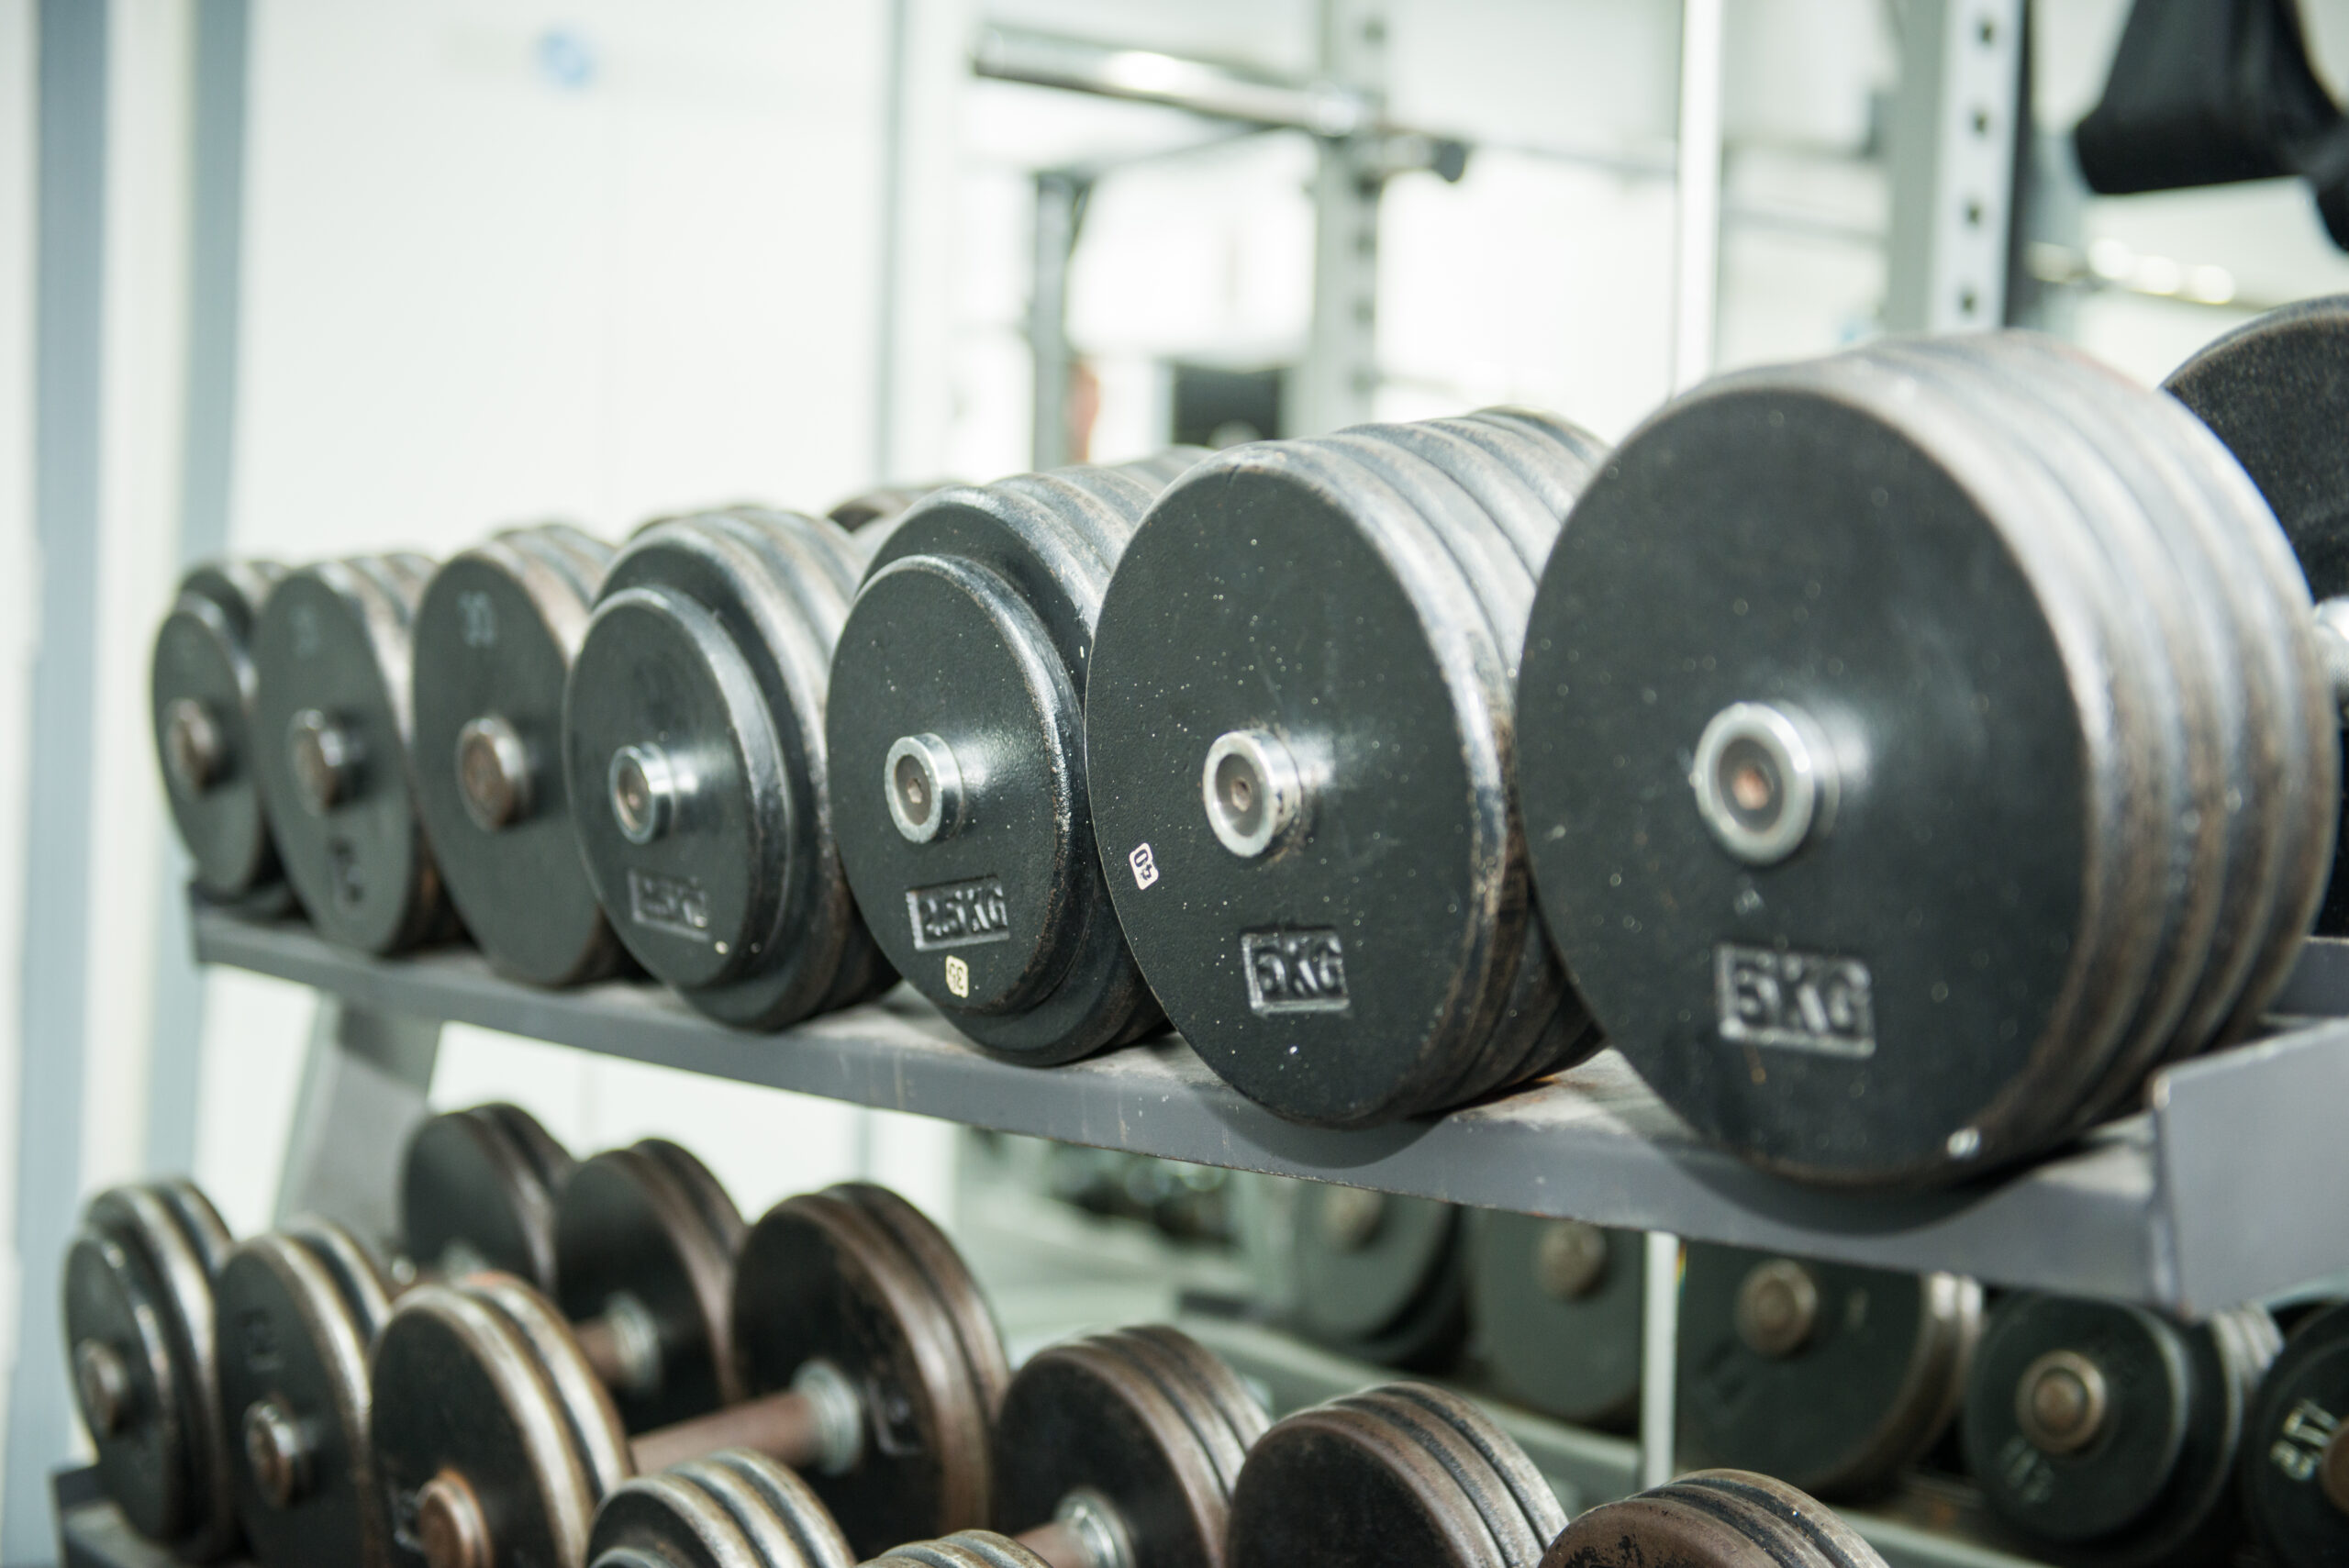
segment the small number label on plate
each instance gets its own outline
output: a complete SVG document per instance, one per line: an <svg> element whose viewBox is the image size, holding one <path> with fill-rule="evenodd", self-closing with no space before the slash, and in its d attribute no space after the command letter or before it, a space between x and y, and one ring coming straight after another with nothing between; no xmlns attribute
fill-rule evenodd
<svg viewBox="0 0 2349 1568"><path fill-rule="evenodd" d="M1865 962L1849 957L1721 944L1716 950L1717 1022L1720 1038L1731 1042L1797 1049L1825 1055L1858 1058L1871 1057L1875 1050L1871 974Z"/></svg>
<svg viewBox="0 0 2349 1568"><path fill-rule="evenodd" d="M1241 936L1241 951L1252 1010L1261 1014L1293 1012L1343 1012L1350 1005L1341 940L1334 929L1249 931Z"/></svg>
<svg viewBox="0 0 2349 1568"><path fill-rule="evenodd" d="M1137 846L1130 854L1128 858L1138 889L1147 889L1160 878L1151 846L1145 842Z"/></svg>
<svg viewBox="0 0 2349 1568"><path fill-rule="evenodd" d="M944 975L946 986L951 994L959 998L968 997L970 990L970 971L967 962L961 957L949 955L944 962Z"/></svg>

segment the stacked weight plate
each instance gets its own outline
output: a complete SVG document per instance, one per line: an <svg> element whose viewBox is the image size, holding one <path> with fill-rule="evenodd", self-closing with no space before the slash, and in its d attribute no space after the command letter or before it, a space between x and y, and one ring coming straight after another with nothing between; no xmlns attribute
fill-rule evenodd
<svg viewBox="0 0 2349 1568"><path fill-rule="evenodd" d="M2232 458L2186 410L2043 339L2001 334L1868 347L1817 362L1729 376L1665 409L1622 447L1577 506L1534 604L1522 684L1520 776L1538 884L1553 932L1609 1036L1655 1089L1697 1127L1765 1166L1827 1183L1950 1182L2040 1149L2132 1100L2149 1068L2246 1029L2289 967L2331 863L2339 770L2333 716L2305 586L2270 513Z"/></svg>
<svg viewBox="0 0 2349 1568"><path fill-rule="evenodd" d="M563 757L582 859L614 928L635 958L709 1016L740 1027L773 1028L876 994L895 978L863 926L834 846L824 726L828 665L861 570L860 554L838 525L794 514L746 508L657 522L637 534L612 562L566 690Z"/></svg>
<svg viewBox="0 0 2349 1568"><path fill-rule="evenodd" d="M1761 1474L1713 1469L1685 1475L1666 1485L1589 1510L1551 1543L1541 1568L1885 1568L1881 1556L1833 1513L1797 1489Z"/></svg>
<svg viewBox="0 0 2349 1568"><path fill-rule="evenodd" d="M678 1568L705 1564L739 1568L850 1568L855 1559L837 1525L804 1480L771 1460L743 1450L729 1450L625 1483L605 1500L595 1516L586 1568Z"/></svg>
<svg viewBox="0 0 2349 1568"><path fill-rule="evenodd" d="M1174 453L1156 469L1074 468L935 492L902 515L874 559L834 655L828 715L831 795L843 864L887 960L974 1041L1002 1059L1045 1066L1133 1040L1163 1023L1120 932L1095 848L1082 739L1082 707L1100 601L1125 545L1172 468L1197 454Z"/></svg>
<svg viewBox="0 0 2349 1568"><path fill-rule="evenodd" d="M1478 1210L1468 1216L1468 1290L1477 1358L1494 1386L1509 1399L1575 1424L1612 1429L1628 1427L1636 1416L1640 1385L1643 1277L1642 1233L1495 1210Z"/></svg>
<svg viewBox="0 0 2349 1568"><path fill-rule="evenodd" d="M2164 386L2204 421L2235 455L2271 506L2319 604L2349 595L2349 443L2341 439L2344 420L2349 420L2349 295L2309 301L2271 312L2212 342L2178 367ZM2336 862L2316 929L2328 936L2349 934L2349 878L2339 874L2343 835L2336 838ZM2337 630L2349 632L2349 601L2325 606L2322 617ZM2349 644L2332 649L2335 661L2349 657Z"/></svg>
<svg viewBox="0 0 2349 1568"><path fill-rule="evenodd" d="M433 562L418 555L398 554L327 562L289 573L272 591L253 634L252 655L257 675L252 746L268 818L290 881L323 937L362 951L384 955L456 933L457 925L421 823L409 761L413 623Z"/></svg>
<svg viewBox="0 0 2349 1568"><path fill-rule="evenodd" d="M1600 449L1564 423L1501 409L1467 417L1229 449L1170 485L1130 541L1101 608L1085 721L1093 815L1118 913L1150 985L1202 1059L1243 1093L1293 1120L1364 1126L1448 1106L1583 1058L1598 1040L1532 916L1513 788L1513 677L1535 573Z"/></svg>
<svg viewBox="0 0 2349 1568"><path fill-rule="evenodd" d="M425 591L416 619L413 691L417 801L451 898L484 954L503 972L536 984L560 985L599 978L619 967L623 954L579 860L561 756L560 731L565 683L613 550L573 527L553 524L505 531L444 562Z"/></svg>
<svg viewBox="0 0 2349 1568"><path fill-rule="evenodd" d="M273 562L251 561L200 566L183 578L174 606L158 632L153 653L150 690L154 733L175 826L195 863L195 883L206 896L256 916L281 912L291 900L266 818L257 774L252 716L257 683L250 646L262 605L284 570Z"/></svg>

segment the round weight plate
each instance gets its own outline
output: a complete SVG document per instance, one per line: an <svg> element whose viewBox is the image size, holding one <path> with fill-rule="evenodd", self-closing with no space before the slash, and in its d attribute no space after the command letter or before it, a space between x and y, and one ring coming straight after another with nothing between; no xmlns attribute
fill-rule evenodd
<svg viewBox="0 0 2349 1568"><path fill-rule="evenodd" d="M1605 1229L1575 1221L1480 1210L1470 1215L1467 1245L1470 1313L1484 1363L1499 1392L1521 1404L1575 1424L1619 1429L1636 1415L1641 1372L1642 1241L1636 1231Z"/></svg>
<svg viewBox="0 0 2349 1568"><path fill-rule="evenodd" d="M1542 1568L1642 1568L1664 1563L1687 1564L1691 1568L1883 1568L1883 1558L1830 1511L1798 1491L1765 1476L1731 1471L1697 1472L1659 1488L1590 1510L1555 1539L1542 1560Z"/></svg>
<svg viewBox="0 0 2349 1568"><path fill-rule="evenodd" d="M1522 1449L1478 1407L1458 1395L1425 1384L1388 1385L1352 1397L1348 1404L1374 1411L1445 1458L1445 1464L1471 1495L1508 1561L1531 1562L1567 1522L1555 1496Z"/></svg>
<svg viewBox="0 0 2349 1568"><path fill-rule="evenodd" d="M1183 1411L1217 1471L1220 1485L1227 1498L1248 1452L1269 1425L1269 1415L1229 1364L1181 1330L1163 1325L1145 1325L1096 1337L1103 1342L1111 1342L1149 1373L1163 1392Z"/></svg>
<svg viewBox="0 0 2349 1568"><path fill-rule="evenodd" d="M2341 1568L2349 1562L2349 1439L2341 1435L2349 1414L2349 1306L2335 1306L2305 1321L2292 1336L2260 1384L2247 1420L2241 1466L2241 1492L2252 1534L2277 1568Z"/></svg>
<svg viewBox="0 0 2349 1568"><path fill-rule="evenodd" d="M2241 753L2241 679L2222 653L2227 606L2218 594L2197 593L2209 570L2191 559L2191 541L2172 548L2163 530L2176 520L2127 484L2121 468L2137 466L2079 396L2046 396L2042 390L2053 355L2023 337L1998 345L1886 345L1883 361L1939 387L2016 455L2034 461L2068 502L2090 547L2090 571L2129 588L2116 598L2136 652L2128 656L2129 684L2149 695L2149 739L2165 832L2131 858L2153 873L2144 900L2133 902L2128 945L2154 954L2145 984L2073 1121L2082 1125L2131 1097L2194 1001L2210 954L2234 845L2227 774L2228 753Z"/></svg>
<svg viewBox="0 0 2349 1568"><path fill-rule="evenodd" d="M379 1485L386 1494L403 1553L421 1554L418 1532L440 1511L427 1506L453 1496L458 1514L474 1513L491 1539L484 1562L562 1564L584 1562L591 1518L600 1494L597 1482L530 1340L499 1307L470 1291L426 1284L403 1296L378 1340L371 1362L371 1432Z"/></svg>
<svg viewBox="0 0 2349 1568"><path fill-rule="evenodd" d="M554 1229L559 1304L574 1323L616 1310L641 1312L658 1328L658 1371L640 1385L610 1390L627 1430L641 1433L740 1400L744 1391L733 1361L728 1318L728 1294L733 1258L743 1227L715 1182L682 1149L651 1141L605 1152L583 1162L555 1201Z"/></svg>
<svg viewBox="0 0 2349 1568"><path fill-rule="evenodd" d="M861 1394L862 1452L848 1469L806 1476L857 1551L868 1555L908 1535L931 1535L984 1520L989 1502L987 1370L973 1366L959 1327L902 1245L863 1203L831 1192L786 1198L755 1224L737 1260L732 1316L738 1353L750 1395L788 1388L811 1362L821 1362Z"/></svg>
<svg viewBox="0 0 2349 1568"><path fill-rule="evenodd" d="M230 1444L237 1510L257 1562L269 1564L349 1563L358 1568L388 1568L392 1561L391 1522L373 1476L368 1429L367 1353L372 1334L389 1313L383 1284L365 1270L354 1241L313 1231L310 1235L275 1234L251 1238L232 1252L215 1284L222 1355L219 1370L221 1406L235 1439Z"/></svg>
<svg viewBox="0 0 2349 1568"><path fill-rule="evenodd" d="M659 524L640 533L613 562L566 692L564 756L584 861L620 937L639 961L714 1018L746 1027L780 1027L839 999L834 986L847 977L860 995L880 978L829 842L821 731L825 667L855 569L852 546L830 524L764 513L710 515Z"/></svg>
<svg viewBox="0 0 2349 1568"><path fill-rule="evenodd" d="M922 1212L894 1191L874 1183L841 1183L826 1190L830 1196L856 1207L895 1242L952 1329L962 1365L974 1396L991 1424L1004 1396L1010 1373L999 1329L985 1296L956 1248Z"/></svg>
<svg viewBox="0 0 2349 1568"><path fill-rule="evenodd" d="M266 821L254 766L251 721L256 680L249 648L261 605L284 570L272 562L253 562L200 566L183 578L175 604L156 635L150 690L154 733L167 794L179 834L195 862L196 885L207 895L262 913L274 913L287 903L277 852Z"/></svg>
<svg viewBox="0 0 2349 1568"><path fill-rule="evenodd" d="M585 1559L592 1568L767 1568L737 1520L720 1499L679 1471L666 1471L629 1480L606 1498L596 1509ZM793 1568L787 1557L776 1568Z"/></svg>
<svg viewBox="0 0 2349 1568"><path fill-rule="evenodd" d="M1849 354L1798 383L1753 372L1675 404L1619 450L1562 535L1535 606L1520 687L1519 775L1539 888L1551 929L1606 1032L1656 1090L1702 1130L1768 1167L1817 1180L1865 1184L1952 1180L2051 1135L2093 1084L2150 953L2118 951L2106 935L2121 827L2164 832L2134 779L2132 731L2117 728L2110 620L2043 484L1914 378ZM1718 841L1690 784L1692 753L1709 727L1740 703L1807 717L1802 751L1840 784L1831 810L1815 808L1809 840L1773 864L1749 864Z"/></svg>
<svg viewBox="0 0 2349 1568"><path fill-rule="evenodd" d="M1731 1470L1698 1471L1680 1477L1665 1490L1697 1507L1737 1515L1752 1536L1770 1541L1774 1562L1809 1561L1820 1568L1885 1568L1882 1557L1832 1510L1800 1490L1771 1476Z"/></svg>
<svg viewBox="0 0 2349 1568"><path fill-rule="evenodd" d="M1355 464L1303 442L1233 449L1198 466L1162 495L1127 550L1102 608L1085 717L1091 805L1118 913L1151 986L1201 1058L1244 1094L1291 1119L1339 1126L1373 1125L1426 1107L1474 1063L1513 974L1522 909L1512 910L1511 819L1497 717L1508 712L1507 674L1482 607L1433 530L1399 495ZM1202 773L1219 738L1245 739L1291 768L1299 802L1287 832L1252 856L1224 847L1202 795Z"/></svg>
<svg viewBox="0 0 2349 1568"><path fill-rule="evenodd" d="M1112 1340L1079 1340L1040 1350L1012 1380L997 1418L993 1441L996 1526L1012 1533L1050 1523L1074 1494L1113 1518L1132 1547L1131 1568L1221 1568L1230 1480L1183 1407Z"/></svg>
<svg viewBox="0 0 2349 1568"><path fill-rule="evenodd" d="M2109 1303L2020 1295L2004 1300L1988 1322L1967 1385L1963 1431L1966 1459L1994 1510L2023 1530L2102 1562L2132 1562L2164 1555L2205 1523L2219 1503L2234 1459L2241 1412L2230 1359L2209 1326L2188 1330L2139 1308Z"/></svg>
<svg viewBox="0 0 2349 1568"><path fill-rule="evenodd" d="M1795 1261L1715 1245L1690 1245L1687 1253L1678 1351L1680 1444L1692 1463L1762 1471L1819 1496L1854 1493L1879 1484L1928 1449L1954 1416L1979 1323L1980 1287L1950 1274L1912 1275L1831 1263Z"/></svg>
<svg viewBox="0 0 2349 1568"><path fill-rule="evenodd" d="M489 1102L473 1108L477 1114L487 1117L508 1134L550 1193L559 1193L576 1169L577 1161L529 1112L511 1103Z"/></svg>
<svg viewBox="0 0 2349 1568"><path fill-rule="evenodd" d="M579 859L561 760L560 732L565 677L584 632L593 588L561 541L536 538L534 531L503 534L443 563L425 591L414 629L415 755L418 806L453 900L478 944L501 971L534 984L561 985L600 977L616 968L621 953Z"/></svg>
<svg viewBox="0 0 2349 1568"><path fill-rule="evenodd" d="M873 1560L874 1568L889 1563L916 1565L919 1568L1051 1568L1042 1558L1016 1541L987 1530L962 1531L938 1540L915 1542L897 1546Z"/></svg>
<svg viewBox="0 0 2349 1568"><path fill-rule="evenodd" d="M1436 1201L1316 1183L1298 1188L1290 1255L1296 1273L1295 1327L1309 1338L1369 1360L1424 1371L1439 1370L1456 1357L1466 1331L1465 1284L1462 1253L1462 1210Z"/></svg>
<svg viewBox="0 0 2349 1568"><path fill-rule="evenodd" d="M401 1220L404 1251L421 1267L462 1272L486 1267L510 1273L551 1290L555 1282L554 1198L542 1168L529 1158L509 1127L489 1106L439 1114L418 1126L404 1157L401 1179Z"/></svg>
<svg viewBox="0 0 2349 1568"><path fill-rule="evenodd" d="M979 1045L1008 1060L1047 1065L1134 1038L1161 1021L1110 910L1086 807L1079 711L1095 618L1110 570L1152 493L1130 478L1103 471L1068 470L934 494L907 514L875 557L834 656L828 718L833 801L844 864L888 960Z"/></svg>
<svg viewBox="0 0 2349 1568"><path fill-rule="evenodd" d="M759 1552L757 1562L788 1568L850 1568L853 1557L835 1521L806 1482L768 1457L742 1450L726 1450L677 1468L675 1473L694 1479L723 1501Z"/></svg>
<svg viewBox="0 0 2349 1568"><path fill-rule="evenodd" d="M317 565L290 574L273 591L254 631L253 658L258 675L253 749L269 820L289 878L321 934L345 946L381 955L415 946L447 921L439 873L421 829L410 782L410 626L418 591L416 565L370 558Z"/></svg>
<svg viewBox="0 0 2349 1568"><path fill-rule="evenodd" d="M1375 1414L1341 1403L1310 1407L1275 1424L1252 1450L1234 1491L1229 1550L1232 1568L1285 1568L1308 1562L1319 1568L1384 1568L1401 1562L1434 1568L1496 1568L1509 1563L1474 1500L1435 1453ZM1511 1568L1530 1568L1530 1558Z"/></svg>

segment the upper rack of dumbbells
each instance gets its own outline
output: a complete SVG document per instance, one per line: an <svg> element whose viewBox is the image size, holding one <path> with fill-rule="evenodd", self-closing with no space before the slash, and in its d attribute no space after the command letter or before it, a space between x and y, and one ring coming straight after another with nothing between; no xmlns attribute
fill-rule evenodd
<svg viewBox="0 0 2349 1568"><path fill-rule="evenodd" d="M2349 940L2312 939L2281 996L2272 1036L2165 1068L2152 1084L2148 1111L2110 1123L2054 1157L1954 1190L1912 1194L1850 1193L1800 1187L1704 1143L1610 1051L1531 1088L1424 1120L1353 1132L1294 1126L1239 1095L1174 1036L1042 1071L986 1059L907 988L774 1035L741 1033L707 1020L652 984L621 982L550 993L501 979L469 948L378 961L329 946L299 922L253 922L198 902L192 917L196 959L331 991L359 1008L486 1028L619 1058L1022 1135L1614 1226L1898 1270L1960 1272L1996 1284L2137 1302L2191 1318L2310 1284L2349 1257L2349 1161L2341 1158L2341 1106L2349 1106Z"/></svg>

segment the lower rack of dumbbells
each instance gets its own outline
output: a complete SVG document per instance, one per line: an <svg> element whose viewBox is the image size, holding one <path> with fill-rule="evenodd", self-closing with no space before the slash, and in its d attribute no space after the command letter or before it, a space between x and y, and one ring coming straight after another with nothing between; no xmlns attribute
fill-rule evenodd
<svg viewBox="0 0 2349 1568"><path fill-rule="evenodd" d="M2002 1285L2130 1301L2195 1318L2332 1274L2349 1255L2349 1162L2339 1159L2339 1107L2349 1103L2349 941L2312 940L2281 1000L2273 1032L2252 1043L2168 1067L2154 1077L2146 1111L2108 1124L2050 1159L1966 1186L1929 1194L1847 1193L1805 1188L1753 1169L1703 1142L1610 1051L1536 1086L1428 1119L1352 1132L1285 1123L1231 1090L1173 1037L1049 1070L1002 1063L974 1051L908 988L771 1036L735 1031L704 1018L653 984L616 982L558 993L504 981L473 951L451 947L397 960L373 960L328 945L298 922L259 922L199 905L191 918L197 960L275 976L340 995L347 1008L486 1028L608 1055L1017 1134L1603 1224L1909 1272L1951 1271Z"/></svg>

